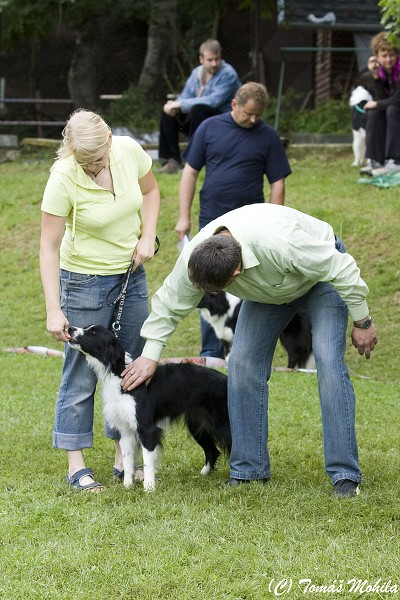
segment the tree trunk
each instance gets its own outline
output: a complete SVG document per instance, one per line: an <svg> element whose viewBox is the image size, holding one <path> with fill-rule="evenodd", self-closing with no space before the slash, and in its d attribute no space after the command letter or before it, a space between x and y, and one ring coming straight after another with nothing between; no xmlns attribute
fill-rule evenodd
<svg viewBox="0 0 400 600"><path fill-rule="evenodd" d="M76 32L75 50L68 73L68 84L69 92L75 108L85 108L91 110L97 110L99 106L99 90L98 86L100 69L102 62L102 47L100 37L97 29L97 35L91 35L90 33Z"/></svg>
<svg viewBox="0 0 400 600"><path fill-rule="evenodd" d="M177 0L151 0L151 10L147 42L147 51L140 77L139 78L138 85L141 89L145 98L149 97L153 99L160 97L160 89L164 89L164 84L167 79L166 72L166 66L176 54L177 10Z"/></svg>

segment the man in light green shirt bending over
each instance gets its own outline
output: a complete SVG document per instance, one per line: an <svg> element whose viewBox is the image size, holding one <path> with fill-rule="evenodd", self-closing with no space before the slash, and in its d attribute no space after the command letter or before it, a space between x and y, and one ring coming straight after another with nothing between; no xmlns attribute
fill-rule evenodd
<svg viewBox="0 0 400 600"><path fill-rule="evenodd" d="M299 309L307 310L311 321L314 354L316 362L322 417L325 467L334 487L335 497L357 496L361 479L355 430L355 395L344 360L349 312L353 321L352 342L359 353L368 359L378 340L366 301L368 289L352 256L347 253L329 224L288 207L269 204L254 204L230 212L209 223L186 245L173 270L152 299L152 311L140 331L146 342L141 356L128 366L123 374L122 387L130 390L149 380L156 370L163 348L181 320L195 309L205 291L216 292L223 289L243 300L229 360L228 381L228 401L232 440L229 485L235 486L256 480L266 483L270 478L270 463L267 445L268 437L268 381L270 377L274 352L279 335Z"/></svg>

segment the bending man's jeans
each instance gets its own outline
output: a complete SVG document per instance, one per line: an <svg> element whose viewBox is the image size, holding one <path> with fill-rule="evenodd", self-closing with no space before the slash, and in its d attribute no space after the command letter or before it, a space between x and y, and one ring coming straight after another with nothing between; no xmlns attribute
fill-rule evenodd
<svg viewBox="0 0 400 600"><path fill-rule="evenodd" d="M334 485L339 479L348 479L358 482L362 479L358 463L358 454L355 430L355 394L344 360L348 314L347 306L329 283L318 283L306 294L292 303L283 305L275 305L244 301L239 316L229 361L228 378L228 391L229 413L232 432L232 449L230 457L231 477L239 479L252 479L267 478L271 476L269 455L267 446L268 436L268 382L271 372L273 356L279 335L298 309L304 309L308 311L312 327L313 349L316 363L322 419L325 467ZM338 239L336 248L343 252L341 243Z"/></svg>

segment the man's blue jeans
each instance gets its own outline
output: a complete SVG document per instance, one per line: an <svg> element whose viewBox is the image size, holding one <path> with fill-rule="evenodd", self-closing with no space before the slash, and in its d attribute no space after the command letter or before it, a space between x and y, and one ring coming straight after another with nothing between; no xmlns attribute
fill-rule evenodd
<svg viewBox="0 0 400 600"><path fill-rule="evenodd" d="M60 388L58 393L53 435L53 447L69 450L77 450L93 446L93 433L94 397L97 380L95 373L88 365L84 355L65 344L65 357ZM71 326L84 327L94 324L100 324L110 329L117 315L115 306L108 307L106 301L108 292L121 280L122 275L100 276L79 274L62 270L60 278L61 288L61 307ZM144 341L140 336L140 330L144 321L148 315L148 291L144 267L139 267L130 277L121 318L121 329L118 336L125 349L136 359L141 353ZM113 439L119 439L119 433L109 428L106 423L105 428L107 436ZM118 296L119 287L110 299L110 302Z"/></svg>
<svg viewBox="0 0 400 600"><path fill-rule="evenodd" d="M316 362L322 421L325 467L334 485L340 478L360 482L361 474L358 464L358 455L355 431L355 395L344 360L348 314L347 306L329 283L318 283L305 295L289 304L275 305L244 301L239 316L229 361L228 378L228 391L229 413L232 432L232 451L230 457L231 477L239 479L270 478L270 460L267 446L268 436L268 381L270 377L273 357L279 335L298 309L304 308L308 311L312 327L313 349Z"/></svg>

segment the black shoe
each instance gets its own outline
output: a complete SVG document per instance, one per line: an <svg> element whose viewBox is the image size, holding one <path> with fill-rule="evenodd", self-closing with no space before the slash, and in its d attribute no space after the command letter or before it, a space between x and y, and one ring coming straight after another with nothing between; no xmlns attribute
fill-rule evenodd
<svg viewBox="0 0 400 600"><path fill-rule="evenodd" d="M342 479L337 482L334 486L334 496L339 498L350 497L354 497L360 494L360 489L358 483L354 481L347 479Z"/></svg>
<svg viewBox="0 0 400 600"><path fill-rule="evenodd" d="M244 484L246 484L254 482L259 482L264 484L268 484L270 480L270 478L253 479L242 479L230 478L227 484L230 487L235 487Z"/></svg>

